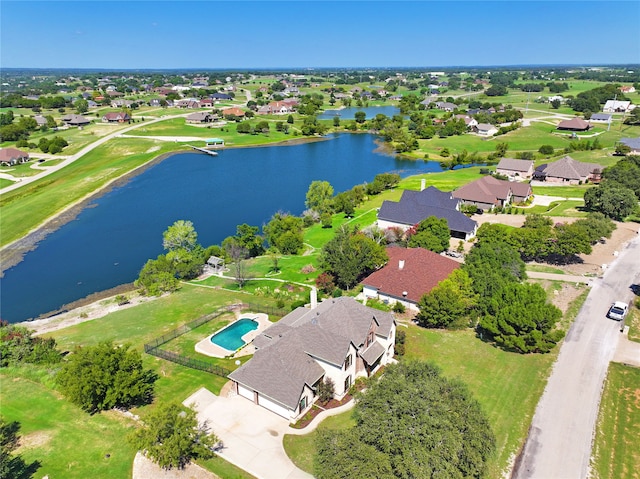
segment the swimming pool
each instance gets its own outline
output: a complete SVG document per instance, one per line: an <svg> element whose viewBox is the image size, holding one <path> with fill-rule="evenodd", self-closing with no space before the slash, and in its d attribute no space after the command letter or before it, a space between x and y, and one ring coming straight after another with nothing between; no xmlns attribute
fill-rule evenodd
<svg viewBox="0 0 640 479"><path fill-rule="evenodd" d="M247 344L241 339L245 334L258 328L258 323L252 319L248 318L242 318L237 321L217 332L211 338L211 342L231 352L235 351Z"/></svg>

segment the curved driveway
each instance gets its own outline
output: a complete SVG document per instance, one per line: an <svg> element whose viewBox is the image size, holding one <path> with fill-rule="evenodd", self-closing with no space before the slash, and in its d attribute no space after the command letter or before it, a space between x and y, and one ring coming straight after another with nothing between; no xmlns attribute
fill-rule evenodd
<svg viewBox="0 0 640 479"><path fill-rule="evenodd" d="M632 297L631 284L640 284L640 236L636 236L627 246L607 270L603 278L594 280L593 287L565 339L542 397L537 407L523 452L516 462L512 476L515 479L584 479L588 477L592 443L603 385L609 363L614 357L621 335L619 322L608 319L606 315L609 305L616 300L630 301Z"/></svg>

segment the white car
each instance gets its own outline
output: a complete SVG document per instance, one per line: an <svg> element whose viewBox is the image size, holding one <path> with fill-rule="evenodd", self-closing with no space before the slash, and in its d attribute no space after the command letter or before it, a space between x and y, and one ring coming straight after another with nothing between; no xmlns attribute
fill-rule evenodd
<svg viewBox="0 0 640 479"><path fill-rule="evenodd" d="M625 317L628 311L628 304L620 301L616 301L609 309L607 316L612 319L620 321L624 320Z"/></svg>

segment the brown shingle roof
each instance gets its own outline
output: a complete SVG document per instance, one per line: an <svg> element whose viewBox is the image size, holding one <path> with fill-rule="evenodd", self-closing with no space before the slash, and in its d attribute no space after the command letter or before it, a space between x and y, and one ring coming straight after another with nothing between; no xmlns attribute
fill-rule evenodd
<svg viewBox="0 0 640 479"><path fill-rule="evenodd" d="M15 148L10 147L8 148L4 148L0 149L0 161L5 162L9 162L13 160L16 160L24 158L29 158L29 153L23 151Z"/></svg>
<svg viewBox="0 0 640 479"><path fill-rule="evenodd" d="M386 249L390 260L386 266L368 276L361 282L366 286L377 289L379 293L398 298L403 298L416 304L422 296L430 291L441 281L447 278L455 269L459 268L460 264L446 257L422 248L399 248L391 247ZM399 265L403 262L402 269Z"/></svg>
<svg viewBox="0 0 640 479"><path fill-rule="evenodd" d="M490 204L498 204L508 198L511 190L510 182L494 178L490 176L485 176L473 182L463 186L453 192L453 196L462 200Z"/></svg>
<svg viewBox="0 0 640 479"><path fill-rule="evenodd" d="M592 163L580 162L575 160L569 156L566 156L557 161L549 164L544 168L543 173L546 177L553 177L571 180L583 180L596 170L602 171L602 165Z"/></svg>
<svg viewBox="0 0 640 479"><path fill-rule="evenodd" d="M556 128L559 129L576 130L578 131L583 130L587 130L591 127L590 123L578 117L574 117L573 119L561 121Z"/></svg>
<svg viewBox="0 0 640 479"><path fill-rule="evenodd" d="M502 158L497 166L497 169L501 169L519 172L529 172L533 164L533 160L527 160L507 158Z"/></svg>

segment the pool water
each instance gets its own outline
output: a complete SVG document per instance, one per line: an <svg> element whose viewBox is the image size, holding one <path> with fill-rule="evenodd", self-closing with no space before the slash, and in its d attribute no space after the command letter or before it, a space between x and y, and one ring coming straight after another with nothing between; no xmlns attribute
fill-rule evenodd
<svg viewBox="0 0 640 479"><path fill-rule="evenodd" d="M218 332L211 337L211 342L221 347L230 351L235 351L246 344L242 339L245 334L258 328L258 323L252 319L246 318L242 318Z"/></svg>

